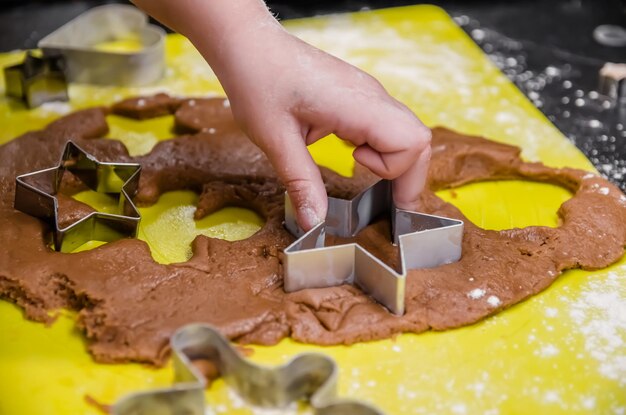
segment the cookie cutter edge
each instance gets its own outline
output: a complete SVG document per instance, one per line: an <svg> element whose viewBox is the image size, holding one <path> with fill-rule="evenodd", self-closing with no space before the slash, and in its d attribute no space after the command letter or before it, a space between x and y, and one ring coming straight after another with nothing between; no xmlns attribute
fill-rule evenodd
<svg viewBox="0 0 626 415"><path fill-rule="evenodd" d="M147 15L134 6L121 4L110 4L91 8L46 36L37 43L45 56L51 54L64 56L66 60L66 75L70 82L87 83L102 85L141 86L153 83L162 78L165 68L165 31L160 27L149 23ZM99 50L94 45L129 35L135 34L143 46L139 51L123 52Z"/></svg>
<svg viewBox="0 0 626 415"><path fill-rule="evenodd" d="M393 205L391 181L381 180L364 189L352 199L329 198L327 218L306 233L296 224L294 207L286 193L285 198L285 225L290 232L299 238L284 250L284 288L287 293L307 288L321 288L346 284L357 286L396 315L403 315L405 311L405 289L407 270L419 268L430 268L458 261L461 257L464 222L460 220L399 209ZM356 243L332 246L325 246L326 233L343 237L353 237L377 217L387 213L391 214L392 231L394 243L399 249L399 269L394 269Z"/></svg>
<svg viewBox="0 0 626 415"><path fill-rule="evenodd" d="M22 62L11 66L4 67L5 87L5 95L21 100L25 103L28 108L35 108L47 102L56 101L68 101L69 99L67 82L64 71L65 62L61 56L45 56L41 57L35 56L30 52L27 52Z"/></svg>
<svg viewBox="0 0 626 415"><path fill-rule="evenodd" d="M14 204L15 209L46 221L53 230L53 242L55 250L63 252L70 252L87 241L92 240L111 242L128 236L136 237L141 216L132 199L138 189L141 166L135 163L100 162L72 141L68 141L65 146L58 166L16 176L16 184ZM59 227L58 218L58 201L56 197L65 169L76 174L77 170L70 163L76 162L83 165L79 177L91 190L102 193L119 193L119 210L123 214L115 214L95 211L63 228Z"/></svg>
<svg viewBox="0 0 626 415"><path fill-rule="evenodd" d="M193 363L194 359L208 360L216 364L219 374L230 387L246 402L256 406L270 408L280 408L303 399L307 399L317 415L334 415L343 414L366 415L382 415L382 412L371 405L352 400L337 398L338 368L334 360L324 354L310 353L300 354L283 365L271 367L256 364L244 359L218 330L206 324L194 323L185 326L177 330L170 339L170 345L172 350L175 379L171 387L129 394L117 401L112 408L112 415L150 415L156 413L165 413L195 415L202 415L206 413L204 391L207 386L207 381Z"/></svg>

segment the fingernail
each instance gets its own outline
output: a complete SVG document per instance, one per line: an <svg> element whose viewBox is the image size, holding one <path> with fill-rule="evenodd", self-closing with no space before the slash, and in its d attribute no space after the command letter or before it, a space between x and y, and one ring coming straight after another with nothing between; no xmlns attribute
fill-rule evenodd
<svg viewBox="0 0 626 415"><path fill-rule="evenodd" d="M300 225L306 232L321 222L322 220L314 209L309 206L305 205L300 207L299 212L300 221Z"/></svg>

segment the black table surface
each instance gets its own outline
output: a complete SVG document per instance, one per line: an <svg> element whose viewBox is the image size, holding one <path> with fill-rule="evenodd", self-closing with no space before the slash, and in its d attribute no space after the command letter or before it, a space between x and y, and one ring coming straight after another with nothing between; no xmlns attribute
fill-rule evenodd
<svg viewBox="0 0 626 415"><path fill-rule="evenodd" d="M598 72L605 62L626 63L626 47L603 46L594 40L592 33L598 25L611 24L626 27L626 0L513 0L505 1L465 0L434 0L428 3L442 7L469 33L485 52L502 70L561 131L580 148L602 174L626 190L626 113L597 93ZM125 1L79 0L49 1L0 0L0 51L34 48L39 39L87 9L100 4ZM267 1L270 8L281 18L285 19L323 14L415 4L416 2L398 0L382 1L302 1Z"/></svg>

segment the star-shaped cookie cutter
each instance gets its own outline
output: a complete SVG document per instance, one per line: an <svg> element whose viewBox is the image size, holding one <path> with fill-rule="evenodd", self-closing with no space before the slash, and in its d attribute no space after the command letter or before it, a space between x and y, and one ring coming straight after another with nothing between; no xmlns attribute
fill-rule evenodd
<svg viewBox="0 0 626 415"><path fill-rule="evenodd" d="M457 261L462 254L463 221L399 209L393 205L390 181L382 180L365 189L351 200L329 197L327 219L304 234L297 224L294 209L287 195L285 201L285 227L299 238L284 250L284 288L287 293L307 288L320 288L348 284L357 286L396 315L404 314L405 288L407 269L430 268ZM327 234L343 237L352 237L382 214L390 214L394 244L399 246L399 269L392 268L356 243L331 246L325 244Z"/></svg>
<svg viewBox="0 0 626 415"><path fill-rule="evenodd" d="M175 379L172 387L127 395L118 401L112 408L112 415L143 415L166 414L206 415L204 392L208 382L193 362L200 362L212 364L222 378L243 400L252 405L268 408L282 408L292 403L307 399L317 415L336 415L340 414L363 415L383 415L380 411L372 406L356 401L337 398L338 367L332 359L322 354L310 353L301 354L282 366L268 367L255 364L243 358L217 330L208 325L196 323L185 326L177 331L170 339L174 365Z"/></svg>
<svg viewBox="0 0 626 415"><path fill-rule="evenodd" d="M67 141L58 166L21 175L16 177L16 187L14 205L15 209L44 220L51 227L53 235L53 244L56 251L70 252L86 242L92 240L110 242L129 236L136 237L141 215L131 199L138 190L141 165L133 163L123 163L101 162L71 141ZM119 194L118 214L99 212L93 212L66 227L60 227L58 219L58 202L57 197L65 171L70 171L74 175L93 191L110 194Z"/></svg>
<svg viewBox="0 0 626 415"><path fill-rule="evenodd" d="M36 57L28 51L22 63L21 63L4 68L5 82L5 95L22 100L29 108L34 108L51 101L69 101L67 81L64 72L64 61L62 57L58 56L54 56Z"/></svg>

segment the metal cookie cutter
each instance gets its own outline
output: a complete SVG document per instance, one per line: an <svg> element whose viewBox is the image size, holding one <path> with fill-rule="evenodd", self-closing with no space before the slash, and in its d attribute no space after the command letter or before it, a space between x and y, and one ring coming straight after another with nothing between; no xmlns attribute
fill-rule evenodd
<svg viewBox="0 0 626 415"><path fill-rule="evenodd" d="M179 329L170 340L173 357L175 376L174 385L169 388L132 394L121 399L112 408L112 415L143 415L166 414L205 415L204 391L207 383L205 379L192 362L197 360L208 361L214 364L225 382L232 388L248 403L256 406L280 408L304 399L308 400L317 415L383 415L380 411L364 403L336 398L336 386L338 375L338 369L334 361L325 355L309 353L299 355L285 365L271 368L257 365L244 359L215 328L203 324L192 324Z"/></svg>
<svg viewBox="0 0 626 415"><path fill-rule="evenodd" d="M64 73L64 62L62 57L56 56L36 57L28 51L22 63L4 68L5 83L6 85L5 91L6 95L23 100L26 105L30 108L34 108L39 106L44 103L52 101L68 101L68 97L67 82Z"/></svg>
<svg viewBox="0 0 626 415"><path fill-rule="evenodd" d="M44 54L60 54L66 58L68 79L72 82L89 83L103 85L140 86L152 83L160 79L164 71L165 62L164 47L165 31L157 26L149 24L147 16L135 7L128 5L111 4L97 7L85 12L42 39L38 44ZM139 50L128 52L107 51L99 48L99 44L112 41L132 41L142 46Z"/></svg>
<svg viewBox="0 0 626 415"><path fill-rule="evenodd" d="M21 175L16 177L16 186L14 206L17 210L42 219L49 224L53 232L53 240L55 251L70 252L90 240L109 242L129 236L135 238L140 220L140 215L131 198L137 192L139 181L141 165L132 163L122 163L100 162L69 140L64 148L59 166ZM93 212L62 229L58 222L58 201L56 197L65 171L70 171L92 190L103 193L119 194L119 214Z"/></svg>
<svg viewBox="0 0 626 415"><path fill-rule="evenodd" d="M285 225L298 239L284 250L284 289L288 292L309 288L319 288L347 284L356 285L395 314L404 315L405 280L408 269L435 267L457 261L461 257L463 230L463 221L398 209L393 206L390 181L381 180L363 191L351 200L347 200L329 197L327 219L304 234L296 223L294 209L287 195L285 201ZM353 237L373 220L383 214L390 214L394 241L399 247L399 269L393 269L356 243L325 247L326 234L344 237Z"/></svg>

